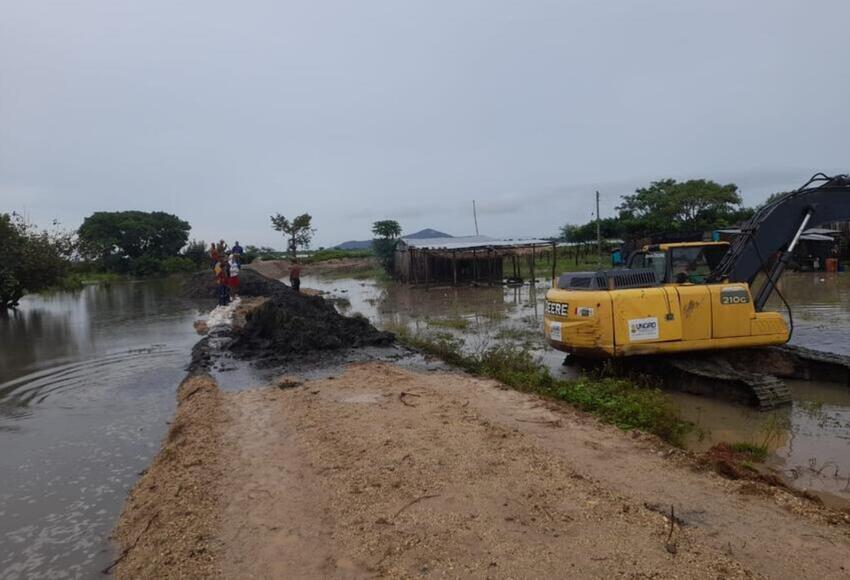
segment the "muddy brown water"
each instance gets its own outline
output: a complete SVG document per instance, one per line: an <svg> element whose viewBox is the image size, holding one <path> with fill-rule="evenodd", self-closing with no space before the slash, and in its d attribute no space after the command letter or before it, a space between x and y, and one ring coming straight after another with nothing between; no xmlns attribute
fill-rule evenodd
<svg viewBox="0 0 850 580"><path fill-rule="evenodd" d="M683 417L697 425L685 443L693 450L702 451L721 441L766 444L772 453L766 464L781 474L790 485L818 493L827 503L850 506L850 387L815 381L789 381L794 399L792 405L767 414L735 403L677 392L671 393ZM542 337L542 307L549 281L539 280L536 287L442 287L426 289L367 280L306 277L301 285L326 292L345 314L362 313L380 328L406 327L412 330L444 333L463 340L465 350L476 351L506 341L525 346L542 359L556 376L575 376L573 369L562 366L563 354L546 347ZM850 274L788 273L781 282L780 289L792 307L794 323L793 343L816 349L850 355ZM779 297L773 296L769 307L780 311L784 309Z"/></svg>
<svg viewBox="0 0 850 580"><path fill-rule="evenodd" d="M96 578L114 556L109 537L128 491L156 453L174 409L176 386L182 381L196 335L192 325L199 313L198 306L180 299L179 285L171 280L89 286L79 292L24 297L20 309L0 318L0 485L0 578Z"/></svg>

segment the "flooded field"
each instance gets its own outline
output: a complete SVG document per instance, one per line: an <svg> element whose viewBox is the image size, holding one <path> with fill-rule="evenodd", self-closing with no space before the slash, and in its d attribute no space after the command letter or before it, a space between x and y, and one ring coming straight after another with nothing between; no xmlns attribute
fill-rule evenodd
<svg viewBox="0 0 850 580"><path fill-rule="evenodd" d="M789 381L795 402L791 406L769 413L760 412L735 403L682 393L672 393L683 417L697 425L686 444L694 450L704 450L721 441L766 444L772 453L767 463L780 471L789 483L801 488L823 493L826 501L850 503L850 388L829 383ZM572 376L576 371L562 366L563 354L546 347L542 337L542 308L548 281L540 280L536 287L449 287L425 289L366 280L307 277L302 282L304 286L327 292L343 313L362 313L380 328L404 326L415 331L447 333L463 339L467 350L474 351L507 341L524 346L540 357L556 376ZM842 354L850 354L850 274L796 274L788 273L779 287L793 308L794 328L792 343ZM775 295L769 307L782 311L782 303Z"/></svg>
<svg viewBox="0 0 850 580"><path fill-rule="evenodd" d="M196 306L179 299L179 285L168 280L86 287L82 292L26 297L18 310L0 319L0 462L0 579L95 577L114 557L108 538L129 489L157 451L175 404L175 388L184 377L191 347L198 338L191 325L199 313Z"/></svg>
<svg viewBox="0 0 850 580"><path fill-rule="evenodd" d="M174 408L174 390L184 376L191 348L198 338L191 325L200 313L198 305L181 299L176 282L154 281L89 287L80 292L25 298L19 311L0 319L0 484L0 579L94 577L115 557L108 538L126 494L156 452ZM720 441L766 443L773 452L768 462L798 487L824 493L827 501L850 501L850 389L814 382L793 382L794 405L771 413L762 413L728 402L674 392L683 416L697 425L687 444L697 451ZM538 355L557 376L569 376L576 371L562 366L563 355L546 347L542 339L542 302L548 285L542 280L538 286L412 289L408 286L365 280L304 277L303 285L324 291L344 314L362 313L383 328L405 327L462 337L468 350L481 350L505 341L521 345ZM794 307L794 343L850 355L850 275L786 275L782 288ZM240 373L229 368L227 384L239 382Z"/></svg>

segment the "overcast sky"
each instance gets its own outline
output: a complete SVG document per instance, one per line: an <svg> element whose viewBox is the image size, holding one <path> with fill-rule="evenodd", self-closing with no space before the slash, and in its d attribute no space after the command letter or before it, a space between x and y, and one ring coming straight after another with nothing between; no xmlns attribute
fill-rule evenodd
<svg viewBox="0 0 850 580"><path fill-rule="evenodd" d="M429 226L457 235L473 233L472 200L478 200L480 233L495 236L550 236L565 222L580 223L591 218L593 190L602 191L602 215L610 215L620 196L654 179L704 177L740 185L747 203L758 203L771 192L795 187L816 171L850 172L850 46L847 39L850 1L634 1L370 0L326 1L0 0L0 211L25 211L40 226L55 218L72 229L94 210L165 210L190 221L193 237L284 247L269 221L270 213L311 213L318 231L314 247L368 237L373 220L396 217L407 233Z"/></svg>

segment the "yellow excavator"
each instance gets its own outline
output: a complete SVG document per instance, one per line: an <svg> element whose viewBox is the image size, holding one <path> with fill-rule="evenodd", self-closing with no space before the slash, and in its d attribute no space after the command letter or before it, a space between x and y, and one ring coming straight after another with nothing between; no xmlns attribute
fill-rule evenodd
<svg viewBox="0 0 850 580"><path fill-rule="evenodd" d="M783 273L804 230L819 224L850 219L850 176L817 174L798 190L786 194L757 210L733 242L697 242L648 245L633 253L625 269L569 273L553 279L553 285L546 295L544 330L550 346L581 358L605 358L785 344L790 338L789 325L780 313L763 310ZM765 274L761 286L753 293L751 288L760 273Z"/></svg>

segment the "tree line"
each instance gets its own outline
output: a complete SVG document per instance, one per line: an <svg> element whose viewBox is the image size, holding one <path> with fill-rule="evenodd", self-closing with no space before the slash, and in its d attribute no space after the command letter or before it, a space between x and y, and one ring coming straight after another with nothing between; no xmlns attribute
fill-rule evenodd
<svg viewBox="0 0 850 580"><path fill-rule="evenodd" d="M733 226L752 217L754 209L745 207L737 186L733 184L722 185L710 180L698 179L679 182L673 179L666 179L653 182L647 187L639 188L633 193L622 196L622 203L616 207L617 216L598 220L603 238L639 239L655 234L666 233L675 234L699 232ZM595 240L597 236L597 222L593 220L582 225L568 224L561 227L561 238L573 242L586 242Z"/></svg>
<svg viewBox="0 0 850 580"><path fill-rule="evenodd" d="M29 224L18 214L0 214L0 247L10 259L0 261L0 310L14 307L26 292L36 292L56 285L73 270L87 269L124 275L147 276L193 270L208 263L209 256L205 241L189 240L189 222L164 212L121 211L117 212L97 212L86 218L76 232L64 232L54 225L54 230L40 230ZM599 220L602 238L640 239L657 233L689 233L733 226L749 218L754 210L744 206L737 186L701 179L680 182L664 178L623 197L616 216ZM305 213L290 219L278 213L270 217L272 228L284 236L289 256L295 258L299 248L309 247L315 232L310 214ZM386 270L392 271L395 247L403 231L396 220L380 220L373 223L373 251ZM586 242L596 239L596 220L583 224L566 224L561 229L561 237L567 241ZM247 245L245 257L248 262L256 255L275 255L274 249Z"/></svg>

